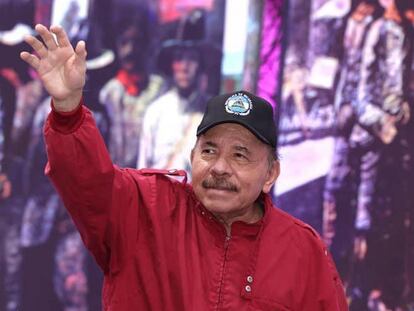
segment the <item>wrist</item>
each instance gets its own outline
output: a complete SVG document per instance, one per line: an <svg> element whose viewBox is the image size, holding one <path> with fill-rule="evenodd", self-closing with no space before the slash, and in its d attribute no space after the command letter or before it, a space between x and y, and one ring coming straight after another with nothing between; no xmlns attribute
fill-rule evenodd
<svg viewBox="0 0 414 311"><path fill-rule="evenodd" d="M53 106L55 111L60 112L71 112L77 109L80 103L82 96L82 90L80 90L75 93L71 95L64 99L59 99L52 97L53 102Z"/></svg>

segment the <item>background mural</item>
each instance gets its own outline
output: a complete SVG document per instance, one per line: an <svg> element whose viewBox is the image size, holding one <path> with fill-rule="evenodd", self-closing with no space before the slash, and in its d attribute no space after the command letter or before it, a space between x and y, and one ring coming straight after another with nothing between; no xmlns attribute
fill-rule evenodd
<svg viewBox="0 0 414 311"><path fill-rule="evenodd" d="M276 107L282 173L273 193L278 206L314 226L330 248L345 284L351 310L414 310L414 220L413 115L414 79L413 74L414 0L202 0L194 1L172 0L84 0L8 0L0 3L0 310L100 310L101 273L83 246L80 238L60 201L43 172L46 161L41 129L50 107L50 101L34 73L18 57L20 51L26 49L23 36L32 33L35 23L52 24L58 23L65 27L72 41L86 40L88 51L85 102L93 112L114 162L121 166L189 169L189 154L206 100L212 95L244 88L266 97Z"/></svg>
<svg viewBox="0 0 414 311"><path fill-rule="evenodd" d="M413 50L414 0L312 0L292 0L284 2L283 61L283 76L278 95L279 146L282 162L282 173L274 192L279 206L311 224L318 230L330 248L346 287L351 310L414 310L413 273L414 260L413 229L414 199L413 168L413 73L412 68Z"/></svg>

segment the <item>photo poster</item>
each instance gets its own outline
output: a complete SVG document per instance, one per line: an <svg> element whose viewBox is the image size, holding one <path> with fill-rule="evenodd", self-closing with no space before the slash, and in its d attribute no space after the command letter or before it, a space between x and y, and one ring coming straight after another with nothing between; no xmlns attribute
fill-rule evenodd
<svg viewBox="0 0 414 311"><path fill-rule="evenodd" d="M24 35L35 33L34 25L39 22L62 25L69 34L72 43L85 39L87 50L87 79L83 95L85 104L92 112L113 160L119 166L136 168L140 162L140 155L149 157L144 161L147 167L163 168L162 165L179 169L189 169L189 148L193 147L195 132L208 98L219 93L221 85L221 65L224 30L225 0L174 1L170 0L149 1L77 0L46 0L26 1L14 0L0 2L0 12L8 12L7 19L0 20L0 48L3 58L0 64L0 189L5 196L0 198L0 310L101 310L102 273L84 246L76 229L48 178L43 173L47 161L42 131L45 120L50 110L50 100L34 71L29 69L19 57L19 53L29 47L23 41ZM172 73L172 56L177 58L188 57L199 64L194 80L181 77L180 83L193 83L191 96L181 102L173 90L177 82ZM156 145L150 145L156 135L160 135ZM144 136L144 127L149 128L149 136Z"/></svg>
<svg viewBox="0 0 414 311"><path fill-rule="evenodd" d="M318 231L330 250L344 283L351 310L409 310L413 309L414 243L413 150L413 49L414 2L410 1L286 0L283 6L283 28L280 88L267 89L267 94L275 94L278 126L278 151L280 155L281 173L273 192L278 207L309 223ZM260 79L258 89L266 87L266 80Z"/></svg>

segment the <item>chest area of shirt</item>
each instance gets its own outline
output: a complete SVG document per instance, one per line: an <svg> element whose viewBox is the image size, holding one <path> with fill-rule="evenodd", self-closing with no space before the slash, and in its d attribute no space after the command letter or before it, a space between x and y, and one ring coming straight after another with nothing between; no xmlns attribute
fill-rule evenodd
<svg viewBox="0 0 414 311"><path fill-rule="evenodd" d="M140 247L137 256L138 261L155 263L153 267L146 266L142 271L144 278L154 279L154 275L148 275L147 271L157 271L155 276L167 288L166 292L173 290L178 301L183 301L187 305L196 305L198 310L291 310L289 306L293 305L292 295L294 290L295 282L301 282L296 277L297 271L293 268L298 266L286 250L287 245L282 245L280 250L268 250L273 253L273 257L265 258L261 253L259 240L254 236L234 235L230 237L218 234L214 234L201 224L198 224L188 231L178 228L178 234L165 232L157 241L149 242L153 245L158 245L157 249L144 250ZM261 247L270 248L269 244Z"/></svg>

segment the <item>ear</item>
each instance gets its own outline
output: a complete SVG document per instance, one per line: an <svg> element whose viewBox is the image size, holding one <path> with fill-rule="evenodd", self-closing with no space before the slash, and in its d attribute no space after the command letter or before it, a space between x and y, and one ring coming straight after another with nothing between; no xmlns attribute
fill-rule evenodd
<svg viewBox="0 0 414 311"><path fill-rule="evenodd" d="M191 151L190 158L191 167L194 159L195 153L195 149L196 149L199 142L199 137L197 137L197 139Z"/></svg>
<svg viewBox="0 0 414 311"><path fill-rule="evenodd" d="M269 169L268 174L267 172L267 177L263 186L262 191L262 192L267 193L269 193L272 187L276 181L280 173L280 163L278 160L274 160L272 165Z"/></svg>
<svg viewBox="0 0 414 311"><path fill-rule="evenodd" d="M191 151L190 158L191 166L193 161L194 155L194 150L195 146Z"/></svg>

